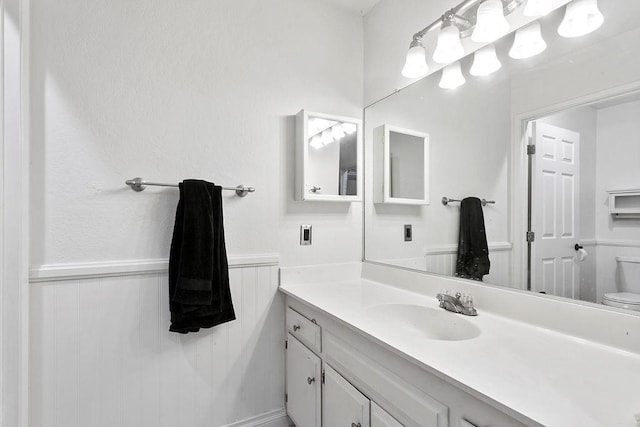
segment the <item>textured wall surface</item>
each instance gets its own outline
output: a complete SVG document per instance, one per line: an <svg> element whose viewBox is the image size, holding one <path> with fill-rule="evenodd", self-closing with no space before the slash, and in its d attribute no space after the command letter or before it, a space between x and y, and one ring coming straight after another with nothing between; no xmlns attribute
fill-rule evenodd
<svg viewBox="0 0 640 427"><path fill-rule="evenodd" d="M293 202L295 115L301 108L359 118L362 106L362 19L359 13L312 0L174 1L76 1L60 2L45 0L32 4L31 35L32 145L32 265L90 261L158 258L167 257L178 190L151 188L136 194L123 185L125 179L140 176L150 180L175 183L184 178L203 178L232 187L238 184L254 185L258 191L242 199L225 192L225 216L228 252L235 254L280 252L283 265L361 260L361 205ZM314 224L314 246L302 248L298 245L298 228L301 223Z"/></svg>

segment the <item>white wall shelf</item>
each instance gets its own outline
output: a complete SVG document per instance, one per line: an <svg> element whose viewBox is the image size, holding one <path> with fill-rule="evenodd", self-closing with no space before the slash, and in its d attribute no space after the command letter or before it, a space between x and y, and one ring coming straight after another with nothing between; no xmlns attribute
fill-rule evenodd
<svg viewBox="0 0 640 427"><path fill-rule="evenodd" d="M609 208L610 214L616 218L640 218L640 189L631 189L629 190L614 190L608 191L609 195Z"/></svg>

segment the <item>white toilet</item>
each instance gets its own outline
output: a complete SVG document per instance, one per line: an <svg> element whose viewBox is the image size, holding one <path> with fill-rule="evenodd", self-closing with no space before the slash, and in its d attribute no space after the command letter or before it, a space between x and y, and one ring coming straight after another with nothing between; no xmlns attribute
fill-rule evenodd
<svg viewBox="0 0 640 427"><path fill-rule="evenodd" d="M640 258L636 257L628 257L618 256L616 260L618 267L619 280L617 280L617 287L620 292L606 293L602 299L602 304L609 306L627 309L636 311L640 311Z"/></svg>

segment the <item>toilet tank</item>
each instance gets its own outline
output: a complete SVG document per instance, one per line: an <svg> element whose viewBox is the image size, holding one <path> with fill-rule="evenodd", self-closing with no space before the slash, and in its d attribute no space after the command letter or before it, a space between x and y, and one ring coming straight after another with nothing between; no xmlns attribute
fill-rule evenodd
<svg viewBox="0 0 640 427"><path fill-rule="evenodd" d="M616 259L619 276L619 291L624 292L630 292L640 294L640 257L618 256Z"/></svg>

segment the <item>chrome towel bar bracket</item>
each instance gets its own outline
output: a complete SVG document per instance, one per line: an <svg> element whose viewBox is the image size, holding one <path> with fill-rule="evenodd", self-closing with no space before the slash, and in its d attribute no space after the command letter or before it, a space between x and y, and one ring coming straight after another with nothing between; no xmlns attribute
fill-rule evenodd
<svg viewBox="0 0 640 427"><path fill-rule="evenodd" d="M178 184L160 183L144 181L143 178L138 177L124 181L126 182L124 183L129 186L133 190L139 192L144 190L147 186L178 187ZM238 196L242 197L246 196L249 192L255 192L255 188L249 186L239 185L235 187L222 187L223 190L231 190L235 191Z"/></svg>
<svg viewBox="0 0 640 427"><path fill-rule="evenodd" d="M441 201L444 206L446 206L450 203L457 202L461 202L461 200L448 198L449 197L443 196L445 197L442 197ZM482 206L486 206L488 204L495 204L496 202L492 200L487 200L483 198L481 201Z"/></svg>

